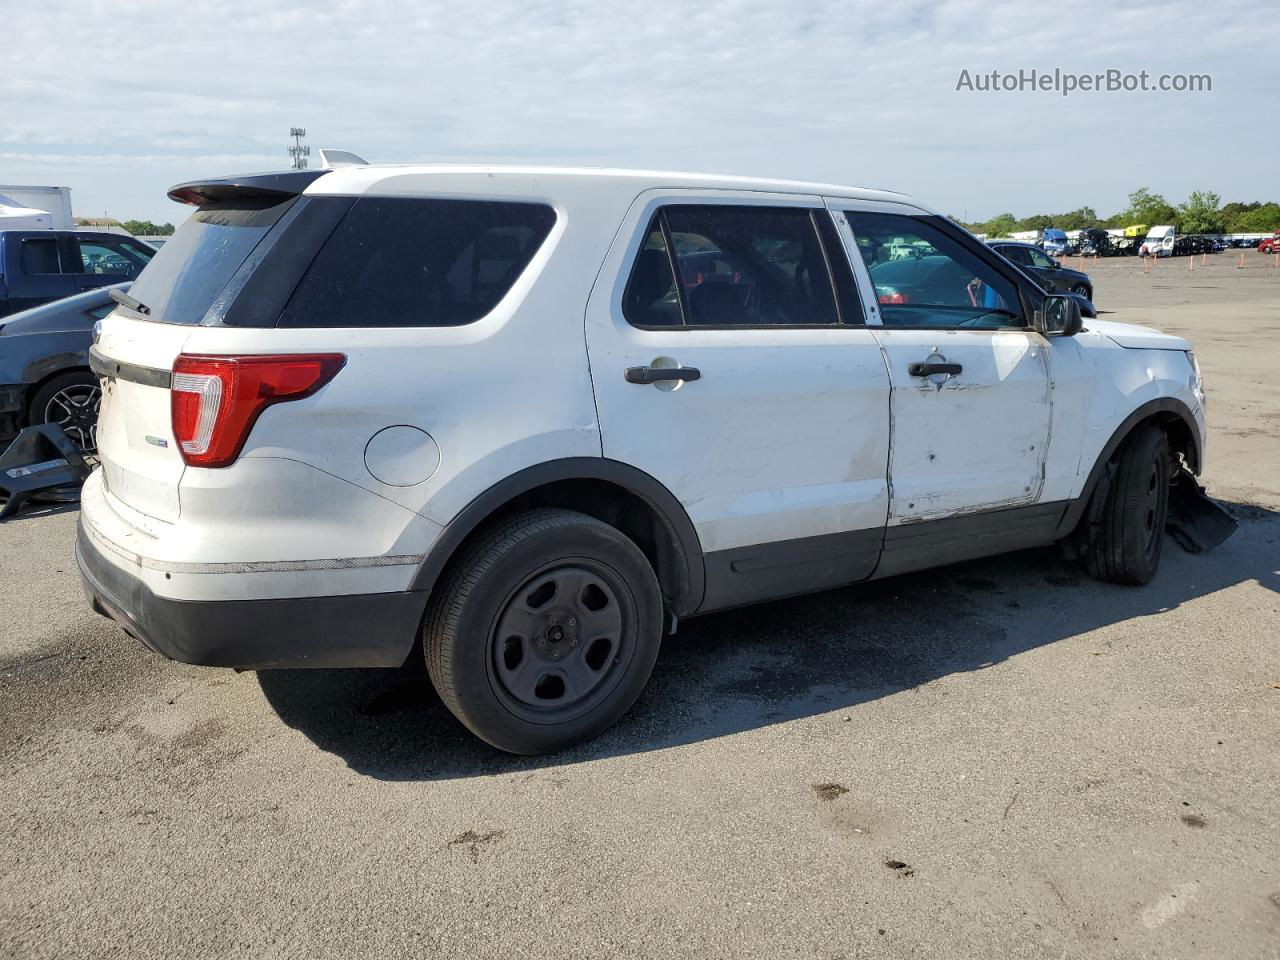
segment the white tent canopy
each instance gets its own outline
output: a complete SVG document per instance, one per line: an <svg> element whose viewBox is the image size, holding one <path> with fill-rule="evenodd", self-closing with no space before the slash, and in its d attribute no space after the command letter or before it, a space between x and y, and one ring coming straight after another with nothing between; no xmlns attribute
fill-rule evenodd
<svg viewBox="0 0 1280 960"><path fill-rule="evenodd" d="M47 211L21 206L6 196L0 194L0 230L17 230L52 229L52 215Z"/></svg>

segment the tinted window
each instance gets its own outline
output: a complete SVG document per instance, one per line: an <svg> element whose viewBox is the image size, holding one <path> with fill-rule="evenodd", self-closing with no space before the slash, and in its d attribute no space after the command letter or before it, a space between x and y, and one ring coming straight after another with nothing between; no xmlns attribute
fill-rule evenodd
<svg viewBox="0 0 1280 960"><path fill-rule="evenodd" d="M1054 261L1042 251L1038 249L1024 249L1032 266L1048 269L1054 267Z"/></svg>
<svg viewBox="0 0 1280 960"><path fill-rule="evenodd" d="M1016 286L959 241L922 218L892 214L852 212L847 214L876 292L884 326L912 326L994 328L1024 325Z"/></svg>
<svg viewBox="0 0 1280 960"><path fill-rule="evenodd" d="M76 243L80 260L79 271L87 274L116 276L122 279L134 279L146 265L151 256L146 256L135 246L114 241L78 239Z"/></svg>
<svg viewBox="0 0 1280 960"><path fill-rule="evenodd" d="M291 199L276 203L239 201L202 206L179 228L139 275L129 293L151 309L150 319L171 323L199 324L220 292L266 234L295 200Z"/></svg>
<svg viewBox="0 0 1280 960"><path fill-rule="evenodd" d="M634 265L624 295L623 311L628 322L638 326L678 326L683 322L679 297L675 283L667 244L659 216L655 215Z"/></svg>
<svg viewBox="0 0 1280 960"><path fill-rule="evenodd" d="M434 199L370 198L358 200L322 247L281 314L281 327L449 326L470 323L489 313L511 288L547 236L556 218L553 209L542 204Z"/></svg>
<svg viewBox="0 0 1280 960"><path fill-rule="evenodd" d="M700 326L835 324L839 320L824 253L808 209L791 208L672 205L662 211L678 274L686 324Z"/></svg>
<svg viewBox="0 0 1280 960"><path fill-rule="evenodd" d="M1027 248L1009 245L995 247L996 250L1012 262L1024 266L1031 266L1031 259Z"/></svg>
<svg viewBox="0 0 1280 960"><path fill-rule="evenodd" d="M57 274L61 272L57 242L56 238L23 239L21 246L21 258L23 271L28 274Z"/></svg>

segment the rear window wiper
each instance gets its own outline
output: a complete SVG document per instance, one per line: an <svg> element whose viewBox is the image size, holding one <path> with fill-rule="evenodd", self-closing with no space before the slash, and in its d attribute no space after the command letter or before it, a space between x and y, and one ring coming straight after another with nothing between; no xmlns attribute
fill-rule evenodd
<svg viewBox="0 0 1280 960"><path fill-rule="evenodd" d="M142 302L122 291L115 289L109 290L109 296L117 303L142 316L149 316L151 312L150 308Z"/></svg>

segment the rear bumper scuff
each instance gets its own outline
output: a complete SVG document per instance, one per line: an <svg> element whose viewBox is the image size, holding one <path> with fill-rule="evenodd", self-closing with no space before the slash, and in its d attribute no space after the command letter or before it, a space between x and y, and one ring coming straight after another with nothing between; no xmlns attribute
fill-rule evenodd
<svg viewBox="0 0 1280 960"><path fill-rule="evenodd" d="M317 667L393 667L401 665L413 646L427 599L425 592L415 591L300 598L240 600L180 600L156 596L141 580L105 559L81 527L77 534L76 555L86 599L95 611L114 620L146 647L173 660L191 664L251 669Z"/></svg>

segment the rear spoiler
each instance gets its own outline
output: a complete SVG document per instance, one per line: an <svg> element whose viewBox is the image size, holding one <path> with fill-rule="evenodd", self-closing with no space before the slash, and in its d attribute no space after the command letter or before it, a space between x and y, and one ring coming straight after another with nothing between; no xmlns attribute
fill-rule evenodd
<svg viewBox="0 0 1280 960"><path fill-rule="evenodd" d="M268 199L275 198L282 199L301 194L312 182L331 171L325 169L315 170L293 170L284 172L252 174L188 182L176 185L168 191L168 197L177 202L196 206L225 200L251 198Z"/></svg>

